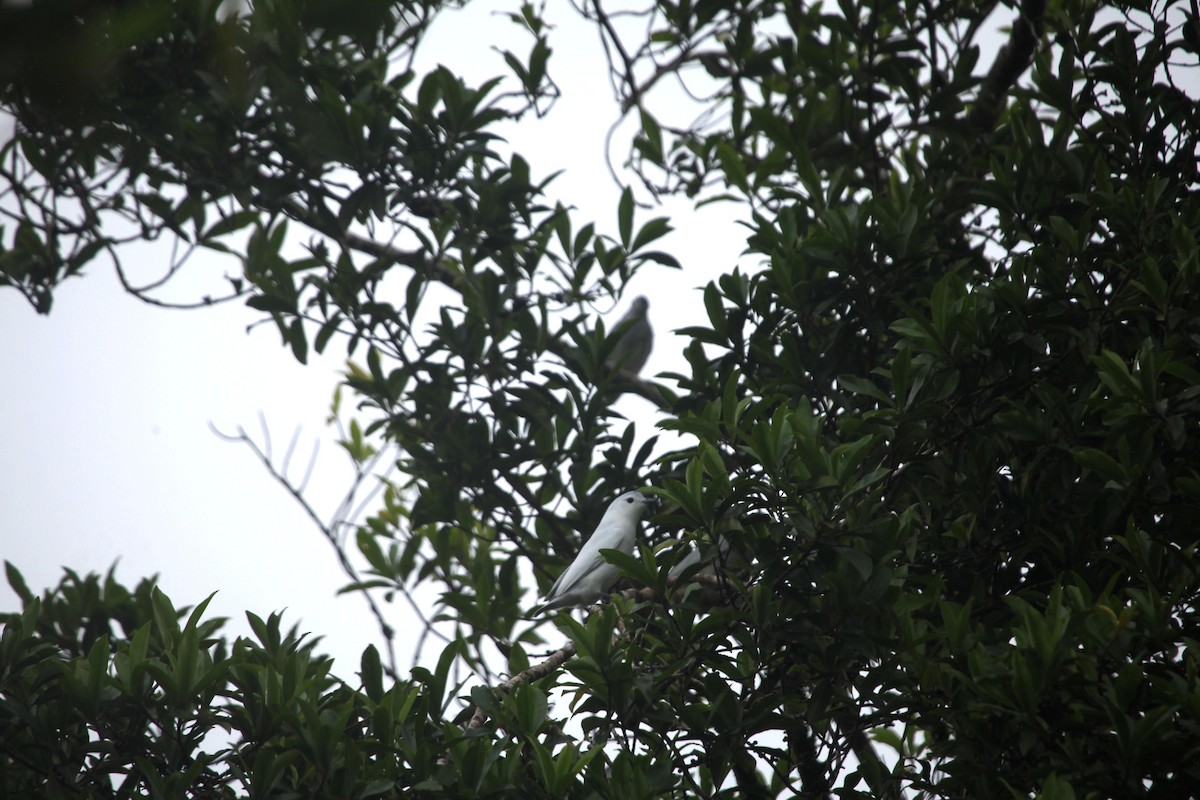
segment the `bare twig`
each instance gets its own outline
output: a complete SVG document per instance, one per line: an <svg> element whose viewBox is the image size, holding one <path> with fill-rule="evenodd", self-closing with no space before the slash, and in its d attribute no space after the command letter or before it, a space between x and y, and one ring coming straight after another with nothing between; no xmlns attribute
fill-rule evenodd
<svg viewBox="0 0 1200 800"><path fill-rule="evenodd" d="M340 523L337 519L331 524L326 524L305 497L302 490L290 481L285 472L276 468L271 452L270 440L265 421L260 413L260 421L263 427L265 444L261 448L239 425L236 435L225 434L210 422L209 428L223 440L244 444L253 452L269 473L296 501L333 548L340 565L347 576L356 584L362 584L361 577L337 539L336 529ZM399 680L395 648L395 631L387 622L375 600L366 589L362 587L361 592L383 636L388 655L387 673L394 680ZM355 479L355 485L359 485L367 473L359 473Z"/></svg>

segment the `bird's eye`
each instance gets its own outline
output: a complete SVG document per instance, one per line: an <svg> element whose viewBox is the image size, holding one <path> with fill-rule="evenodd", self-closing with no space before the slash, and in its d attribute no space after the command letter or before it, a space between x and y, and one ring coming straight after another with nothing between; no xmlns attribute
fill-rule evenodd
<svg viewBox="0 0 1200 800"><path fill-rule="evenodd" d="M634 502L633 498L626 498L626 502L628 503L632 503Z"/></svg>

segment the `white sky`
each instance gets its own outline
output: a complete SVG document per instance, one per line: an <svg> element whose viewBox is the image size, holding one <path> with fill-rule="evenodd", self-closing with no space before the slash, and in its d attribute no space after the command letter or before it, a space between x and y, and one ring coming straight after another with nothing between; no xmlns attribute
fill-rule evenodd
<svg viewBox="0 0 1200 800"><path fill-rule="evenodd" d="M380 639L362 598L334 594L346 582L329 547L298 506L271 478L248 449L215 437L209 422L230 433L240 425L259 438L258 414L265 415L277 453L282 453L297 426L301 431L292 474L301 476L316 438L323 441L309 494L318 510L328 516L348 484L349 470L324 421L344 355L336 342L306 367L296 363L269 323L245 332L262 315L238 305L194 311L160 310L126 296L110 270L98 265L58 289L50 316L38 317L14 289L0 292L0 557L14 562L36 593L59 582L64 565L80 573L103 572L118 558L117 577L128 586L154 573L177 606L193 605L217 590L208 613L230 617L227 634L248 633L244 609L263 616L287 608L285 623L324 637L322 649L337 658L336 674L352 680L363 647ZM616 116L596 34L563 5L548 13L553 24L551 72L564 94L548 120L528 119L504 133L540 176L565 168L549 194L579 208L578 223L592 220L615 235L618 192L604 162L604 136ZM643 375L684 369L670 331L705 319L700 292L691 290L735 266L746 232L729 218L729 207L693 212L678 204L674 234L661 244L686 264L684 273L647 267L625 298L648 293L658 344ZM477 81L505 70L500 55L490 49L497 33L516 27L487 11L507 5L491 2L445 16L423 50L417 73L439 61ZM656 415L647 401L628 395L620 400L620 410L636 420L641 436L649 435ZM0 588L0 610L15 610L20 602L6 585ZM408 619L404 607L385 607L394 625ZM515 37L511 49L526 53L531 39ZM197 259L184 272L206 270ZM0 122L0 136L8 136L12 125Z"/></svg>

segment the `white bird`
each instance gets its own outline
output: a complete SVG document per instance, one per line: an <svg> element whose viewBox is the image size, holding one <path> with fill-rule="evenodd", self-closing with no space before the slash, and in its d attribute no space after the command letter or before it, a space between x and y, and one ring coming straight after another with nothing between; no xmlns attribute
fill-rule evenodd
<svg viewBox="0 0 1200 800"><path fill-rule="evenodd" d="M645 364L653 348L653 330L648 319L648 298L639 295L612 330L611 337L618 337L604 364L611 370L623 370L636 376Z"/></svg>
<svg viewBox="0 0 1200 800"><path fill-rule="evenodd" d="M672 578L676 577L694 565L699 564L701 556L699 548L693 543L688 543L686 555L675 564L669 571L668 576Z"/></svg>
<svg viewBox="0 0 1200 800"><path fill-rule="evenodd" d="M595 531L584 544L572 564L563 572L547 594L542 604L531 613L536 614L568 607L575 607L588 604L603 596L619 577L620 569L603 559L601 550L612 549L631 555L635 549L637 526L647 507L654 503L654 498L632 490L619 496L610 504Z"/></svg>
<svg viewBox="0 0 1200 800"><path fill-rule="evenodd" d="M669 570L668 577L677 577L691 567L700 563L702 553L695 543L689 543L687 552L682 559ZM718 541L718 560L723 560L730 549L730 541L722 536ZM695 574L703 574L712 575L716 573L716 565L711 561Z"/></svg>
<svg viewBox="0 0 1200 800"><path fill-rule="evenodd" d="M748 506L742 502L734 505L718 524L714 536L717 546L712 560L695 574L716 575L716 562L723 564L730 551L731 545L730 537L739 533L743 530L740 520L743 514L747 512ZM695 542L688 542L687 553L669 570L668 577L677 577L692 566L700 563L701 551Z"/></svg>

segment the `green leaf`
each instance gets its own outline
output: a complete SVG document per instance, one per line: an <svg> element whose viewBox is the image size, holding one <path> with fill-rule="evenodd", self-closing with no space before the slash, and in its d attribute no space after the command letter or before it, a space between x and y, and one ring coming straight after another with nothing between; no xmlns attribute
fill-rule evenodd
<svg viewBox="0 0 1200 800"><path fill-rule="evenodd" d="M297 316L292 322L288 329L287 337L295 357L302 365L307 362L308 344L303 324L303 320Z"/></svg>
<svg viewBox="0 0 1200 800"><path fill-rule="evenodd" d="M850 564L864 581L870 578L874 570L874 565L872 559L865 553L853 547L835 546L833 549L840 557Z"/></svg>
<svg viewBox="0 0 1200 800"><path fill-rule="evenodd" d="M317 353L323 353L332 335L337 332L339 326L343 318L340 313L335 313L321 326L314 340L313 346Z"/></svg>
<svg viewBox="0 0 1200 800"><path fill-rule="evenodd" d="M749 191L746 166L741 157L733 148L724 142L720 142L717 146L717 153L727 182L745 192Z"/></svg>
<svg viewBox="0 0 1200 800"><path fill-rule="evenodd" d="M369 645L362 653L360 665L360 675L364 691L371 700L377 703L381 701L384 696L382 663L377 648L373 645Z"/></svg>
<svg viewBox="0 0 1200 800"><path fill-rule="evenodd" d="M224 216L212 225L201 234L198 241L207 244L212 240L252 225L259 221L259 215L256 211L247 209Z"/></svg>
<svg viewBox="0 0 1200 800"><path fill-rule="evenodd" d="M257 294L247 297L246 306L267 313L291 314L295 313L295 303L285 298L273 295L261 295Z"/></svg>
<svg viewBox="0 0 1200 800"><path fill-rule="evenodd" d="M155 626L160 639L166 647L173 645L180 635L178 620L179 615L167 595L158 588L154 587L151 596Z"/></svg>
<svg viewBox="0 0 1200 800"><path fill-rule="evenodd" d="M5 559L5 567L7 580L10 586L22 601L23 605L27 605L33 601L34 597L33 593L29 590L19 570L10 562Z"/></svg>
<svg viewBox="0 0 1200 800"><path fill-rule="evenodd" d="M1073 458L1079 465L1093 471L1110 480L1125 483L1128 479L1127 473L1124 467L1107 453L1095 448L1081 448L1073 451Z"/></svg>
<svg viewBox="0 0 1200 800"><path fill-rule="evenodd" d="M522 683L514 688L512 697L519 729L525 732L533 733L539 731L546 722L548 709L548 700L546 694L536 686L526 683Z"/></svg>
<svg viewBox="0 0 1200 800"><path fill-rule="evenodd" d="M851 392L872 398L890 406L892 404L891 398L870 379L853 375L840 375L837 380L839 384Z"/></svg>
<svg viewBox="0 0 1200 800"><path fill-rule="evenodd" d="M644 110L639 107L642 130L641 136L636 140L635 145L641 153L649 162L661 166L664 160L664 150L661 129L656 119Z"/></svg>
<svg viewBox="0 0 1200 800"><path fill-rule="evenodd" d="M650 220L640 228L629 250L633 253L638 253L643 247L668 234L673 229L666 217L661 217Z"/></svg>
<svg viewBox="0 0 1200 800"><path fill-rule="evenodd" d="M634 206L632 192L629 187L624 187L618 209L619 232L621 243L627 250L631 250L631 241L633 225L633 216Z"/></svg>

